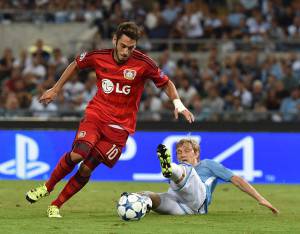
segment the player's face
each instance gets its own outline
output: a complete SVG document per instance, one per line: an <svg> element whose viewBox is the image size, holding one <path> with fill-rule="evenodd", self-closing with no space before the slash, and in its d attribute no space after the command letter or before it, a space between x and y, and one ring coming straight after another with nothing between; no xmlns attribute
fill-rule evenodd
<svg viewBox="0 0 300 234"><path fill-rule="evenodd" d="M113 38L113 43L115 46L114 56L115 60L119 63L123 63L127 61L131 55L136 46L136 40L132 39L127 36L123 34L117 41L116 37Z"/></svg>
<svg viewBox="0 0 300 234"><path fill-rule="evenodd" d="M185 162L193 165L197 164L199 155L194 150L191 144L189 143L184 143L184 144L177 146L176 152L177 154L177 158L179 162Z"/></svg>

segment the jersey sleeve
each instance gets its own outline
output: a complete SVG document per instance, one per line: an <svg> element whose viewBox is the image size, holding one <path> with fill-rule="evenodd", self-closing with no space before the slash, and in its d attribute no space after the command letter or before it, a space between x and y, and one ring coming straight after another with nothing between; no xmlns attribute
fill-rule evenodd
<svg viewBox="0 0 300 234"><path fill-rule="evenodd" d="M88 52L84 52L82 53L76 57L75 61L76 61L78 68L82 69L89 68L93 68L95 63L94 60L95 62L95 56L92 52L86 53Z"/></svg>
<svg viewBox="0 0 300 234"><path fill-rule="evenodd" d="M146 73L147 78L152 80L154 82L155 86L159 88L164 86L169 80L168 76L166 76L162 70L159 67L155 66L149 66L147 69L147 73Z"/></svg>
<svg viewBox="0 0 300 234"><path fill-rule="evenodd" d="M207 160L207 162L206 162L208 167L213 173L215 176L227 182L229 182L234 174L231 170L225 167L221 164L215 161L211 160Z"/></svg>

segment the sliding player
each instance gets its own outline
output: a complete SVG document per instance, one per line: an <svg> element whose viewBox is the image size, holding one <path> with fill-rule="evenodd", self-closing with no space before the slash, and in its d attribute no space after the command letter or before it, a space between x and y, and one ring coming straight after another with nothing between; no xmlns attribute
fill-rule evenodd
<svg viewBox="0 0 300 234"><path fill-rule="evenodd" d="M168 191L164 193L143 192L143 194L151 198L152 202L152 209L158 213L175 215L198 214L206 214L208 211L208 207L212 200L212 195L219 179L232 183L242 191L254 198L259 204L268 208L275 214L280 212L268 201L253 187L245 180L220 164L212 160L207 159L200 161L200 146L195 140L189 139L182 139L177 143L176 148L177 159L180 164L171 163L171 156L168 149L163 145L158 146L157 151L163 175L170 180L170 187Z"/></svg>

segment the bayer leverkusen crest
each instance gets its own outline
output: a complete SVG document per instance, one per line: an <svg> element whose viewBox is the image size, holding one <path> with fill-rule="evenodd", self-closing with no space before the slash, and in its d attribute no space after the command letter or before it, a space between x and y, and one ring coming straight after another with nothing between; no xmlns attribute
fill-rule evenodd
<svg viewBox="0 0 300 234"><path fill-rule="evenodd" d="M136 75L136 71L131 69L125 69L123 72L124 78L129 80L133 80L134 79Z"/></svg>

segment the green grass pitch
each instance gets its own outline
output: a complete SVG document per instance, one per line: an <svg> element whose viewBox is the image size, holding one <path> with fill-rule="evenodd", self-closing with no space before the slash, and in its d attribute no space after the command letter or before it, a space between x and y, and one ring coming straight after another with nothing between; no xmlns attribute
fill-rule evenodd
<svg viewBox="0 0 300 234"><path fill-rule="evenodd" d="M46 217L46 210L48 205L65 183L60 183L50 196L34 204L29 204L24 197L26 191L42 182L38 181L0 181L0 232L4 234L11 233L36 233L40 234L53 233L107 233L111 234L124 233L153 233L157 234L166 233L170 234L177 233L249 233L300 233L300 185L256 185L254 186L282 212L276 217L267 209L258 205L254 200L230 184L222 184L217 187L214 196L213 202L207 215L179 216L159 215L152 212L144 217L140 222L127 222L120 220L116 213L116 202L122 192L126 190L130 192L148 190L159 192L166 191L168 184L160 183L92 182L65 204L61 209L62 219L50 219Z"/></svg>

